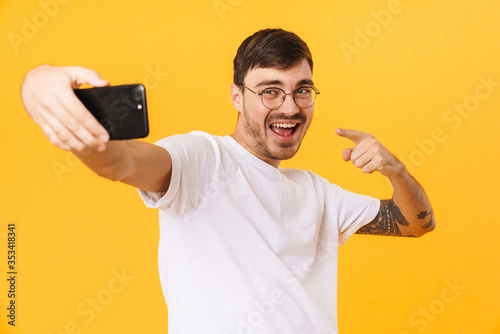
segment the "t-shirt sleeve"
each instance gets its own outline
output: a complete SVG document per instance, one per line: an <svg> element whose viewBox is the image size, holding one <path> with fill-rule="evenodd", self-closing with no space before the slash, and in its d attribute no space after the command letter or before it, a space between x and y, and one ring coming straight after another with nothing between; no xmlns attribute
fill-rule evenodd
<svg viewBox="0 0 500 334"><path fill-rule="evenodd" d="M373 220L380 210L380 200L369 196L357 194L343 189L337 185L328 183L327 188L327 206L333 210L334 217L337 218L339 234L339 245L343 245L351 235L355 233L360 228Z"/></svg>
<svg viewBox="0 0 500 334"><path fill-rule="evenodd" d="M167 192L151 192L138 189L141 196L147 207L161 209L170 215L178 218L189 214L195 211L201 204L205 198L220 160L219 150L216 141L208 134L201 132L193 132L189 134L176 135L162 139L154 144L166 149L170 154L172 161L172 170L171 181Z"/></svg>

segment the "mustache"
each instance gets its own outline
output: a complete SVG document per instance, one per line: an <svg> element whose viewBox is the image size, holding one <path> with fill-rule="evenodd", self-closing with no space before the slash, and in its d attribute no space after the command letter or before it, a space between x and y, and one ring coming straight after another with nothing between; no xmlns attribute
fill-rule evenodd
<svg viewBox="0 0 500 334"><path fill-rule="evenodd" d="M281 114L275 114L269 116L266 121L269 124L276 121L300 121L303 123L307 122L306 121L306 116L302 114L296 114L292 116L289 116Z"/></svg>

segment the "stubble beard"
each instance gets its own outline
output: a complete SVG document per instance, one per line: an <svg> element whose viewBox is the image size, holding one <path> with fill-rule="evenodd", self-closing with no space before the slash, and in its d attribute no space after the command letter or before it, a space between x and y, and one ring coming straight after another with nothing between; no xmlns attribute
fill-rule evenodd
<svg viewBox="0 0 500 334"><path fill-rule="evenodd" d="M253 146L258 153L268 158L276 160L284 160L291 159L297 153L299 149L308 127L305 123L305 117L301 116L293 117L281 117L282 120L284 118L298 120L303 120L301 126L307 127L303 129L302 138L299 138L298 145L295 140L291 142L274 142L279 148L274 153L271 149L272 142L266 133L267 129L250 118L249 113L244 106L243 106L244 130L253 142ZM265 124L268 123L266 118ZM294 146L297 146L295 149Z"/></svg>

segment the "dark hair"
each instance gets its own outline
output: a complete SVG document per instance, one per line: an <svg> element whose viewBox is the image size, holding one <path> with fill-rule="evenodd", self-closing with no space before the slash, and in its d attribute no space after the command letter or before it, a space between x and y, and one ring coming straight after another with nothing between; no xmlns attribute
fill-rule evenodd
<svg viewBox="0 0 500 334"><path fill-rule="evenodd" d="M306 43L298 36L294 33L280 29L265 29L257 32L243 41L238 50L233 62L234 64L234 83L241 86L245 77L250 70L257 68L276 68L282 70L287 69L303 59L307 60L312 72L313 64L311 53Z"/></svg>

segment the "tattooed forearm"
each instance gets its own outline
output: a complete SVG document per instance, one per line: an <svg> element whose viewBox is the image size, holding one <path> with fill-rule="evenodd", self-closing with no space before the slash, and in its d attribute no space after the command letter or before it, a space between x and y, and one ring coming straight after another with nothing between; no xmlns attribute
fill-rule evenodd
<svg viewBox="0 0 500 334"><path fill-rule="evenodd" d="M429 221L421 226L422 229L427 229L433 226L434 225L434 221L432 215L432 211L428 212L429 211L421 211L417 216L417 218L422 220L426 218L427 216L431 216Z"/></svg>
<svg viewBox="0 0 500 334"><path fill-rule="evenodd" d="M381 200L381 204L379 212L377 216L368 224L359 229L356 233L361 234L379 235L396 236L401 236L401 233L398 224L405 226L409 226L408 221L404 217L392 199L390 200Z"/></svg>
<svg viewBox="0 0 500 334"><path fill-rule="evenodd" d="M428 222L421 226L422 229L427 229L434 225L434 221L432 217Z"/></svg>
<svg viewBox="0 0 500 334"><path fill-rule="evenodd" d="M395 221L400 224L404 226L408 226L410 225L408 221L406 219L401 212L399 208L394 202L393 200L390 200L391 204L391 206L390 208L394 217Z"/></svg>
<svg viewBox="0 0 500 334"><path fill-rule="evenodd" d="M427 216L432 214L432 211L428 212L429 211L424 211L420 212L417 216L418 219L425 219Z"/></svg>

